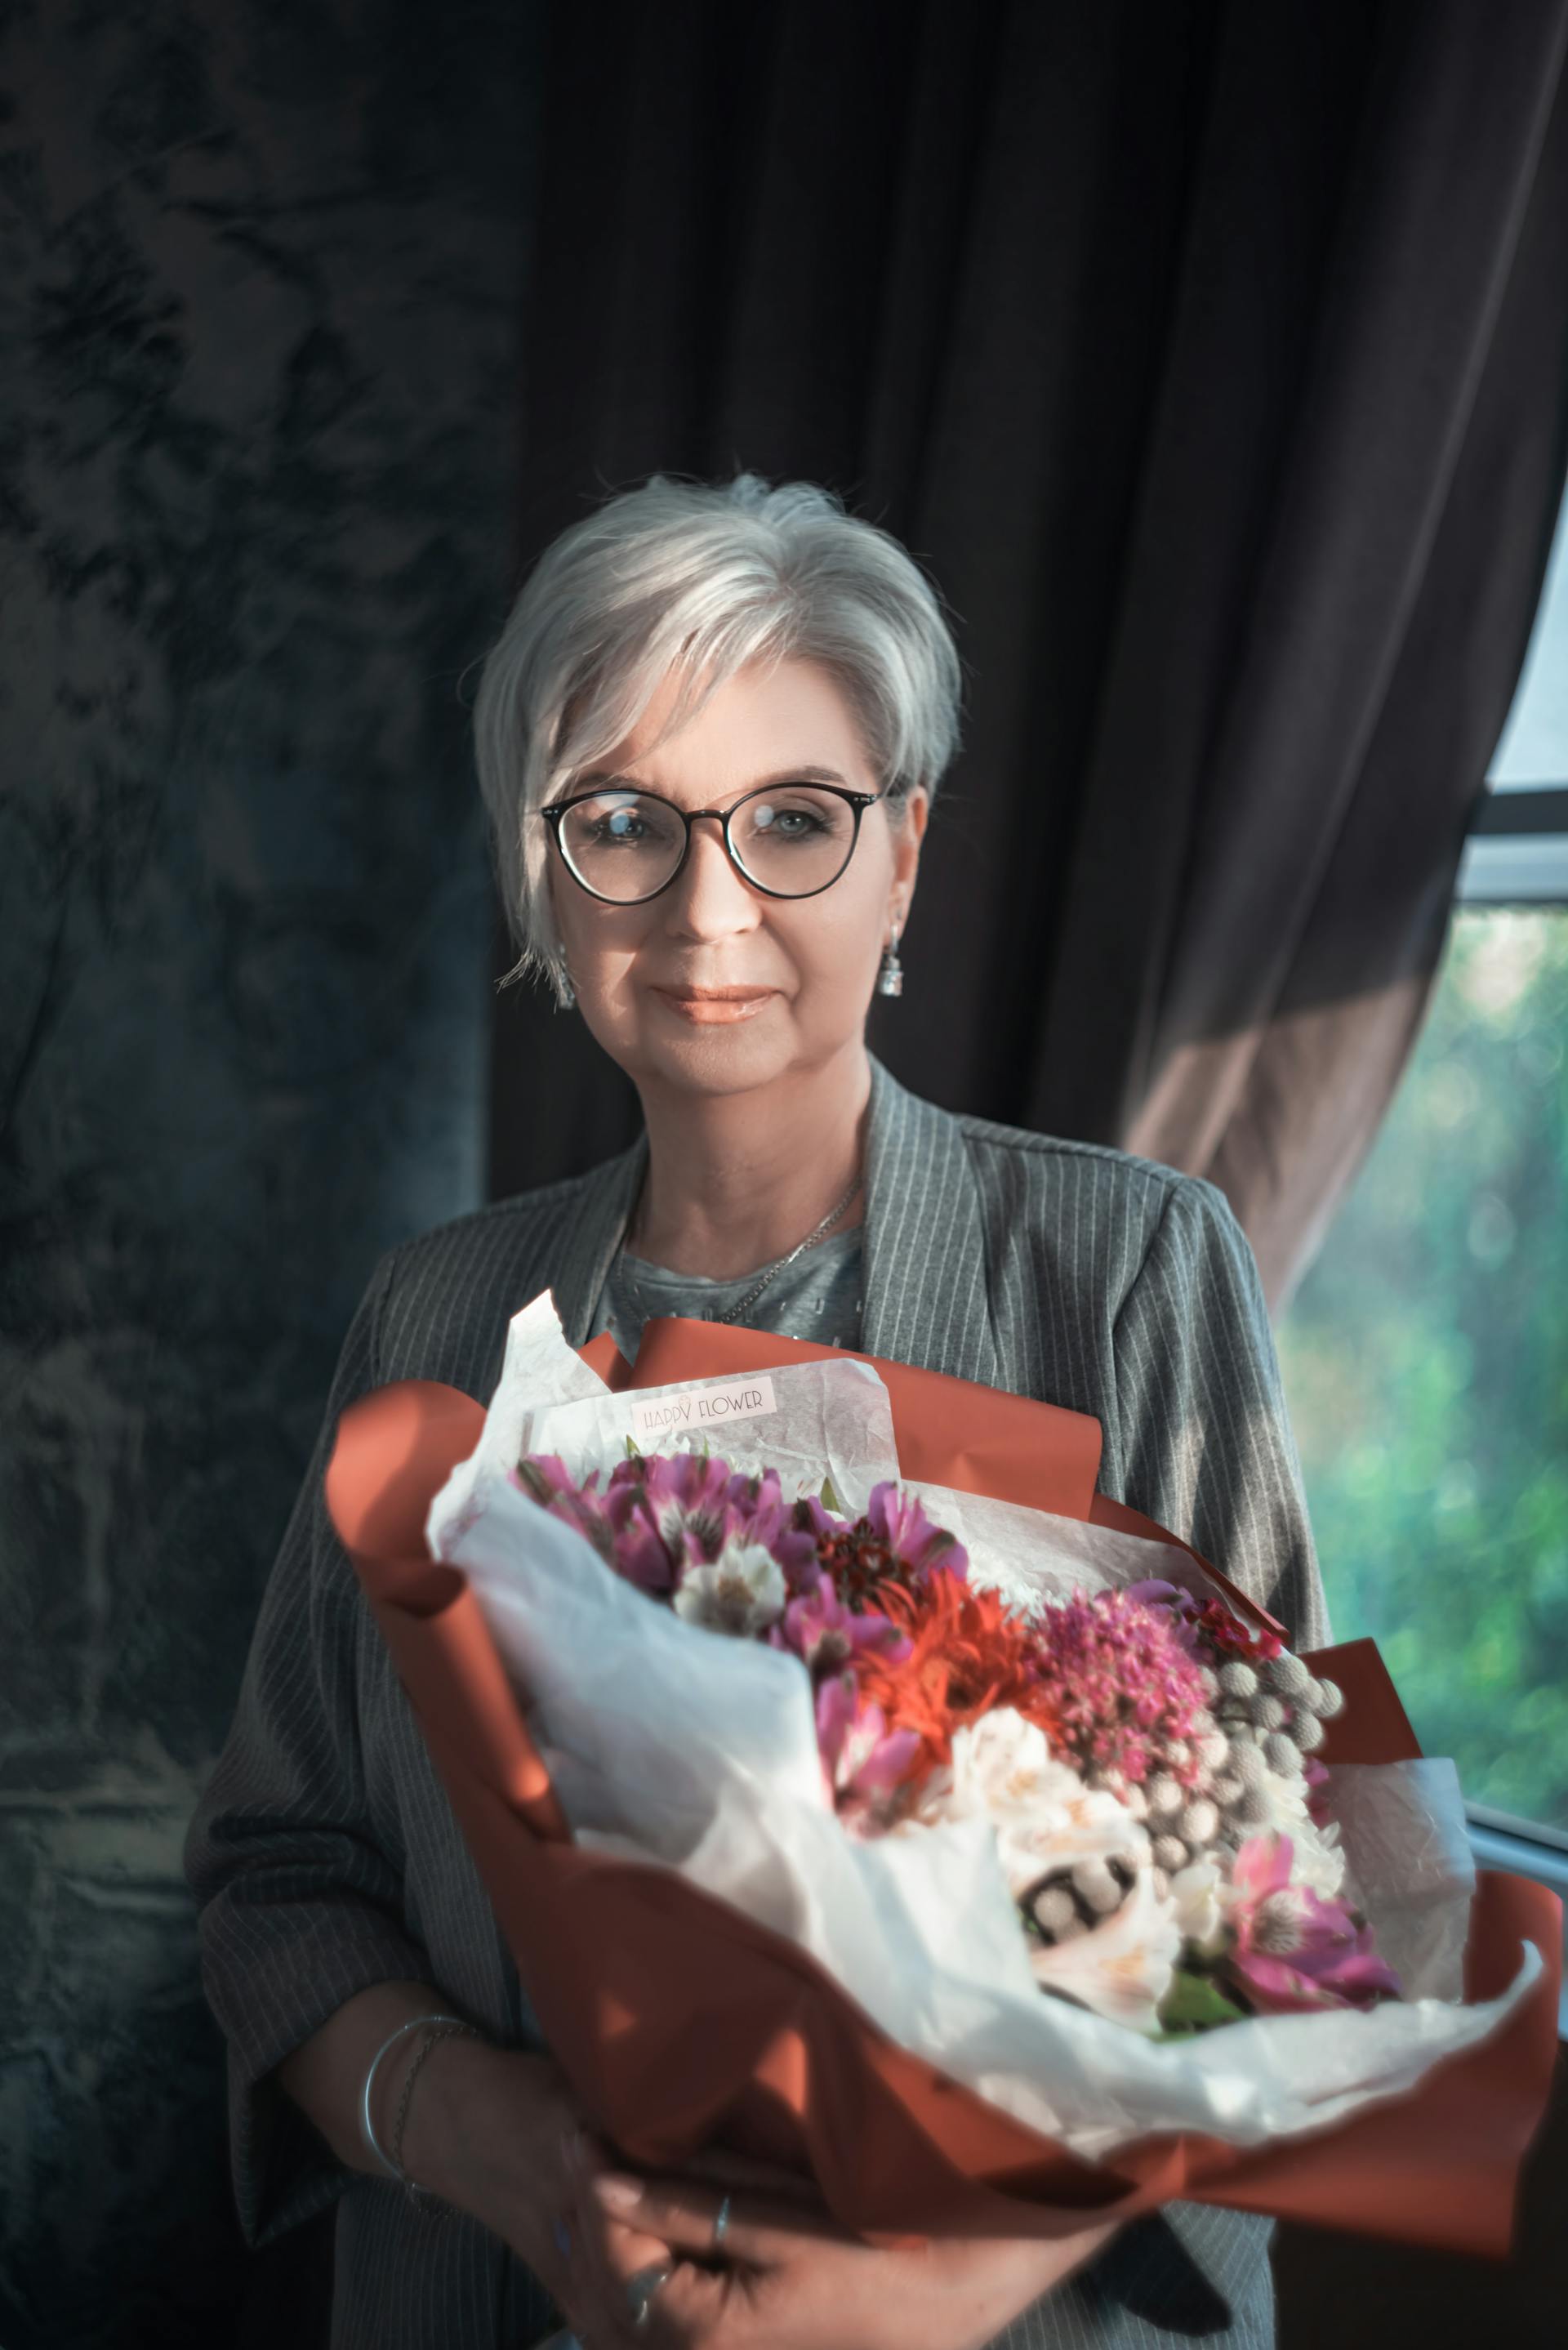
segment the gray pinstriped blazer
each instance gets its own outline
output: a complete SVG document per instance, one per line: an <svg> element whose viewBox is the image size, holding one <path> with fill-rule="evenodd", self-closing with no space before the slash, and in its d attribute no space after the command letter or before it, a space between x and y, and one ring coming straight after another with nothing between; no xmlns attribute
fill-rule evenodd
<svg viewBox="0 0 1568 2350"><path fill-rule="evenodd" d="M338 1415L359 1392L406 1377L442 1379L486 1400L498 1374L508 1317L550 1284L570 1339L583 1343L639 1186L646 1141L585 1176L498 1203L403 1244L381 1261L347 1336L319 1441L266 1590L231 1733L188 1834L187 1868L199 1901L204 1984L229 2045L235 2187L246 2233L260 2242L337 2197L333 2350L485 2350L533 2341L552 2317L541 2288L504 2246L461 2213L410 2210L397 2187L347 2172L269 2076L281 2059L358 1989L392 1977L425 1980L496 2037L537 2045L537 2031L387 1655L323 1512L320 1478ZM1105 1428L1101 1488L1178 1531L1281 1615L1303 1647L1327 1638L1326 1614L1261 1287L1250 1248L1219 1190L1138 1158L950 1115L908 1093L875 1060L867 1149L863 1343L867 1350L1093 1412ZM1265 2221L1184 2203L1124 2230L1094 2265L1014 2322L1000 2341L1012 2350L1137 2350L1191 2338L1255 2350L1274 2339Z"/></svg>

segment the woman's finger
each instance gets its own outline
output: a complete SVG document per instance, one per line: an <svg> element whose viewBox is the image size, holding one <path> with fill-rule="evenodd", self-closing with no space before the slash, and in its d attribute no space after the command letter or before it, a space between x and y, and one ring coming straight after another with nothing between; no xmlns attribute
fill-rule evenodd
<svg viewBox="0 0 1568 2350"><path fill-rule="evenodd" d="M571 2148L566 2167L571 2199L563 2220L570 2240L571 2302L580 2330L597 2350L658 2350L648 2339L648 2328L635 2328L628 2282L640 2272L671 2267L677 2257L666 2241L614 2220L590 2190L601 2168L596 2148L587 2141Z"/></svg>
<svg viewBox="0 0 1568 2350"><path fill-rule="evenodd" d="M836 2225L798 2206L747 2195L724 2195L707 2186L680 2178L639 2178L619 2172L601 2173L589 2183L588 2193L610 2220L687 2253L713 2256L758 2267L771 2267L791 2255L804 2240L856 2241Z"/></svg>
<svg viewBox="0 0 1568 2350"><path fill-rule="evenodd" d="M639 2256L649 2241L611 2223L607 2230L605 2262L587 2279L581 2303L586 2334L592 2350L677 2350L710 2337L727 2301L726 2279L719 2273L699 2268L668 2247L645 2259ZM640 2306L647 2311L639 2324L637 2313Z"/></svg>
<svg viewBox="0 0 1568 2350"><path fill-rule="evenodd" d="M649 2323L638 2327L631 2287L634 2279L674 2270L679 2255L641 2240L633 2244L628 2231L611 2229L600 2244L585 2242L580 2259L574 2264L573 2303L580 2335L596 2350L656 2350L652 2324L658 2295L649 2312Z"/></svg>

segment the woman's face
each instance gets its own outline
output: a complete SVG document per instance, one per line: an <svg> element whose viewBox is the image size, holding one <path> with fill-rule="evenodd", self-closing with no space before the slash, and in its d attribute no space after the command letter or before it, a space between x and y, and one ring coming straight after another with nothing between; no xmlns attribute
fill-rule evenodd
<svg viewBox="0 0 1568 2350"><path fill-rule="evenodd" d="M883 801L866 810L849 866L821 893L790 900L752 888L729 861L717 822L696 824L685 868L661 894L637 905L615 905L591 898L566 871L556 846L549 848L550 897L579 1007L597 1042L632 1077L707 1094L748 1090L785 1074L822 1067L861 1036L880 956L894 921L906 919L928 809L924 793L909 794L901 819ZM742 669L719 688L694 719L656 750L649 747L674 701L676 680L668 676L637 728L590 772L655 791L684 809L726 808L762 783L784 783L799 769L814 768L859 793L877 790L847 702L830 671L802 659ZM587 787L580 775L565 796Z"/></svg>

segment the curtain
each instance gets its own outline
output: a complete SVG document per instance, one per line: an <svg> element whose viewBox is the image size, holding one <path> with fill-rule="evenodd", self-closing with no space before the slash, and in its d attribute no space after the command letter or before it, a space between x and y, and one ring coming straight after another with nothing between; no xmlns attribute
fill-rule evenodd
<svg viewBox="0 0 1568 2350"><path fill-rule="evenodd" d="M1220 1183L1251 1235L1272 1301L1285 1297L1371 1141L1418 1029L1442 947L1463 837L1522 665L1568 457L1568 0L1381 0L1166 1L906 0L573 10L562 2L549 26L540 211L525 317L518 567L599 497L658 470L821 480L911 547L951 606L967 674L965 748L940 798L905 949L906 994L877 1011L873 1045L904 1082L950 1107L1138 1151ZM491 1174L498 1193L574 1171L633 1131L636 1102L572 1016L518 989L497 1002Z"/></svg>

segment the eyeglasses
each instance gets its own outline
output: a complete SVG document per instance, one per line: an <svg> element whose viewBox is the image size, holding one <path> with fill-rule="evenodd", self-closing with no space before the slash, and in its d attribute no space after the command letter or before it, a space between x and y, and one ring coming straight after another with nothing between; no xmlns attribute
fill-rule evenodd
<svg viewBox="0 0 1568 2350"><path fill-rule="evenodd" d="M705 817L719 822L729 860L743 880L772 898L794 899L817 895L841 878L854 853L864 811L887 795L857 793L836 785L786 783L752 790L726 810L685 810L654 792L607 785L546 806L538 812L550 827L567 872L587 893L603 901L626 905L645 902L672 885L688 861L693 824Z"/></svg>

